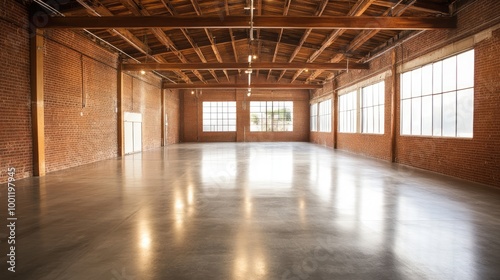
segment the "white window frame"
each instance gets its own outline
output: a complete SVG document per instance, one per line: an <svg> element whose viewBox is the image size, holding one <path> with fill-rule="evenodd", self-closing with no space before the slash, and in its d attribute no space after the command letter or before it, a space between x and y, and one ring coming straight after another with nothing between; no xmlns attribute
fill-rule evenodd
<svg viewBox="0 0 500 280"><path fill-rule="evenodd" d="M400 78L400 135L407 136L445 137L462 138L473 138L474 92L474 49L470 49L401 73Z"/></svg>
<svg viewBox="0 0 500 280"><path fill-rule="evenodd" d="M361 88L361 102L360 106L361 118L361 133L368 134L384 134L385 116L385 81L381 81L374 84Z"/></svg>
<svg viewBox="0 0 500 280"><path fill-rule="evenodd" d="M293 132L293 111L294 101L250 101L250 132ZM252 124L256 117L258 120L259 124ZM286 110L289 109L289 111L279 112L281 110Z"/></svg>
<svg viewBox="0 0 500 280"><path fill-rule="evenodd" d="M203 132L235 132L237 125L237 116L236 101L202 101L202 128Z"/></svg>
<svg viewBox="0 0 500 280"><path fill-rule="evenodd" d="M331 132L332 122L332 101L330 98L319 103L318 108L319 106L319 111L318 115L319 119L319 131L322 132Z"/></svg>
<svg viewBox="0 0 500 280"><path fill-rule="evenodd" d="M357 89L341 95L338 98L339 102L339 106L338 110L339 114L339 126L338 131L341 133L356 133L357 131L358 98L358 91Z"/></svg>
<svg viewBox="0 0 500 280"><path fill-rule="evenodd" d="M317 132L318 130L318 103L315 103L310 105L310 131Z"/></svg>

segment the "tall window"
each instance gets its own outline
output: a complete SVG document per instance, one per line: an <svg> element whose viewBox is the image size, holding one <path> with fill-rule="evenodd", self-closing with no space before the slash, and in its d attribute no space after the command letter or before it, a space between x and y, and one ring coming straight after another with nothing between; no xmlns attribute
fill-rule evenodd
<svg viewBox="0 0 500 280"><path fill-rule="evenodd" d="M320 103L319 104L319 131L322 132L331 132L331 98Z"/></svg>
<svg viewBox="0 0 500 280"><path fill-rule="evenodd" d="M293 101L250 101L250 131L293 131Z"/></svg>
<svg viewBox="0 0 500 280"><path fill-rule="evenodd" d="M339 132L343 132L354 133L357 131L357 90L349 93L339 96Z"/></svg>
<svg viewBox="0 0 500 280"><path fill-rule="evenodd" d="M318 131L317 127L318 115L318 105L316 102L315 104L311 104L310 109L310 125L311 131Z"/></svg>
<svg viewBox="0 0 500 280"><path fill-rule="evenodd" d="M369 133L384 134L384 108L385 88L384 81L362 88L361 93L361 107L362 133Z"/></svg>
<svg viewBox="0 0 500 280"><path fill-rule="evenodd" d="M203 132L217 132L232 131L236 131L236 101L230 101L228 102L203 102Z"/></svg>
<svg viewBox="0 0 500 280"><path fill-rule="evenodd" d="M410 135L441 136L450 137L473 137L474 66L474 50L465 52L401 74L401 135Z"/></svg>

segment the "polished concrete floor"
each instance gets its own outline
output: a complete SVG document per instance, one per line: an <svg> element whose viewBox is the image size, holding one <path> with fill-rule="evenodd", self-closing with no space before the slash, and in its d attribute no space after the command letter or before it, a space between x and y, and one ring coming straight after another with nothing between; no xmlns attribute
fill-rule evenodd
<svg viewBox="0 0 500 280"><path fill-rule="evenodd" d="M207 144L182 144L52 173L41 179L34 178L17 181L16 273L7 272L7 245L6 222L7 196L5 184L1 186L0 218L1 232L0 279L103 279L128 280L151 279L494 279L500 279L500 190L435 174L333 150L307 143L211 143Z"/></svg>

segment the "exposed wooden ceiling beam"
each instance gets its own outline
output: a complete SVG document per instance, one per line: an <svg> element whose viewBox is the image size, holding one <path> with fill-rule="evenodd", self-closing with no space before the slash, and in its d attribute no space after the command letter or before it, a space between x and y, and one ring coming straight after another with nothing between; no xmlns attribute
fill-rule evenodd
<svg viewBox="0 0 500 280"><path fill-rule="evenodd" d="M225 69L227 70L250 69L288 69L292 70L299 69L308 69L315 70L313 69L332 70L343 70L347 68L347 63L306 63L302 62L282 63L254 62L251 67L248 67L248 63L152 63L130 64L123 64L123 70L128 71L153 70L209 70L207 69L221 70ZM349 69L369 69L367 64L353 63L349 63Z"/></svg>
<svg viewBox="0 0 500 280"><path fill-rule="evenodd" d="M167 89L248 89L249 87L248 84L225 84L221 83L213 84L178 84L164 83L164 88ZM293 84L289 83L283 84L278 83L266 84L253 83L249 88L255 89L318 89L324 86L319 84L318 85L308 84Z"/></svg>
<svg viewBox="0 0 500 280"><path fill-rule="evenodd" d="M205 33L211 44L212 51L213 51L216 58L219 63L222 63L223 61L218 49L217 48L214 41L214 38L211 32L206 28L204 28ZM191 2L195 11L198 16L201 16L202 14L201 8L196 0L191 0ZM214 75L215 80L218 81L218 77L217 76L213 70L209 70L212 75L213 77ZM227 71L223 70L223 72L225 75L228 81L230 80ZM201 54L200 59L202 55L203 56L199 48L196 44L196 49L198 49ZM205 58L203 57L203 62L207 62Z"/></svg>
<svg viewBox="0 0 500 280"><path fill-rule="evenodd" d="M168 48L171 49L182 62L188 62L183 55L179 52L170 38L165 34L161 28L153 27L155 28L151 28L151 31L158 40ZM152 16L147 9L138 6L138 4L133 0L119 0L122 5L124 6L136 16ZM201 82L206 82L201 74L196 71L193 72Z"/></svg>
<svg viewBox="0 0 500 280"><path fill-rule="evenodd" d="M312 62L327 48L331 45L341 36L345 33L346 29L339 29L331 32L328 36L324 41L321 47L317 50L309 57L308 62ZM359 18L368 8L375 0L358 0L350 10L347 15L355 18ZM292 77L292 82L298 78L302 72L302 70L298 70Z"/></svg>
<svg viewBox="0 0 500 280"><path fill-rule="evenodd" d="M238 62L238 54L234 38L233 30L230 27L229 30L229 35L230 35L233 52L235 58L235 62ZM229 16L230 14L228 0L225 0L224 4L225 8L225 16Z"/></svg>
<svg viewBox="0 0 500 280"><path fill-rule="evenodd" d="M262 46L262 41L260 41L260 38L261 29L257 29L257 39L259 39L258 41L257 52L258 58L260 59L261 52ZM262 9L263 5L262 4L262 0L257 0L257 16L261 16L262 14ZM259 76L259 70L257 70L256 75Z"/></svg>
<svg viewBox="0 0 500 280"><path fill-rule="evenodd" d="M314 29L308 28L304 33L301 39L289 59L289 62L292 62L293 60L299 52L305 42L312 31ZM321 16L323 13L328 3L328 0L322 0L317 9L314 16ZM284 75L286 71L286 70L281 72L278 78L279 82Z"/></svg>
<svg viewBox="0 0 500 280"><path fill-rule="evenodd" d="M132 46L141 52L147 56L145 57L150 57L157 62L162 63L168 63L165 59L159 55L155 55L151 56L151 51L148 46L134 35L127 29L120 28L118 29L112 29L112 31L118 35ZM97 5L92 9L91 13L98 17L104 16L109 17L113 16L112 12L110 11L103 5L96 0L95 0L94 4ZM184 82L188 83L192 83L189 77L184 73L180 71L174 71ZM91 6L85 5L86 8Z"/></svg>
<svg viewBox="0 0 500 280"><path fill-rule="evenodd" d="M360 47L367 41L377 34L381 30L375 29L371 30L364 30L353 39L347 46L344 54L338 54L331 58L329 62L332 63L336 63L340 61L346 57L345 54L354 50ZM383 13L382 16L388 16L390 13L393 16L397 17L403 14L411 5L407 4L400 9L395 12L393 10L393 5ZM307 79L307 82L311 82L313 80L323 72L322 70L318 69L311 74ZM330 79L334 76L332 72L326 79ZM413 3L416 1L414 0Z"/></svg>
<svg viewBox="0 0 500 280"><path fill-rule="evenodd" d="M419 0L412 5L409 5L402 3L399 5L405 6L409 6L410 10L412 10L431 13L438 14L449 14L450 12L449 7L446 3L440 4L427 1ZM395 5L394 1L386 1L379 0L373 4L375 5L389 8Z"/></svg>
<svg viewBox="0 0 500 280"><path fill-rule="evenodd" d="M259 28L322 29L377 29L400 30L418 30L445 29L456 28L456 17L375 17L365 16L359 17L353 16L305 17L287 16L254 16L254 27ZM46 25L37 28L52 29L56 28L71 29L92 29L125 28L133 29L142 28L249 28L249 16L227 16L223 18L211 16L200 16L196 17L190 16L177 16L167 17L163 16L109 17L49 17Z"/></svg>
<svg viewBox="0 0 500 280"><path fill-rule="evenodd" d="M275 62L278 52L279 49L279 45L281 41L284 30L285 29L281 28L279 33L274 52L272 62ZM285 2L283 16L287 16L290 8L291 2L293 0L286 0ZM271 74L272 71L270 69L267 76L267 79L268 81Z"/></svg>

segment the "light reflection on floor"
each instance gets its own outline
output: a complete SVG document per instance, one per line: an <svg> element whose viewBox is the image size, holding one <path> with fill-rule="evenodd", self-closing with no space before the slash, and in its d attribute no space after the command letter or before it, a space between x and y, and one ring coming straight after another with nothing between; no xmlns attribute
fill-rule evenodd
<svg viewBox="0 0 500 280"><path fill-rule="evenodd" d="M500 274L500 190L417 170L400 172L400 167L381 161L355 156L306 143L215 143L211 144L181 144L51 174L41 180L20 180L19 205L24 223L19 229L19 256L25 265L19 269L20 279L116 279L119 273L133 279L493 279ZM7 218L2 211L0 220Z"/></svg>

